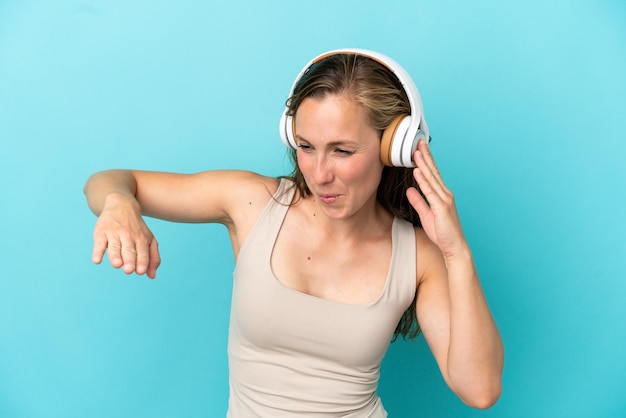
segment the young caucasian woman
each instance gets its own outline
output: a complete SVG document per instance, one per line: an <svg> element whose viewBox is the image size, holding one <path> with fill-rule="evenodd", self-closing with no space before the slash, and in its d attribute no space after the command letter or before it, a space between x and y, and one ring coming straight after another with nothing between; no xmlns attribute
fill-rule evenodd
<svg viewBox="0 0 626 418"><path fill-rule="evenodd" d="M222 223L227 227L236 259L228 347L230 380L229 417L387 417L377 392L380 365L390 342L400 335L413 339L421 330L449 387L468 405L484 409L494 404L500 395L503 360L502 340L484 297L468 243L464 237L453 196L444 183L427 144L428 133L417 91L405 71L389 58L371 51L347 50L324 54L307 65L294 84L281 125L282 140L293 148L294 172L278 179L246 171L207 171L191 175L114 169L91 175L84 188L90 209L98 216L94 233L93 261L100 264L106 251L111 264L129 274L134 272L154 279L160 260L157 241L142 219L143 215L172 221ZM397 132L408 129L417 139L398 155ZM410 131L415 124L419 134Z"/></svg>

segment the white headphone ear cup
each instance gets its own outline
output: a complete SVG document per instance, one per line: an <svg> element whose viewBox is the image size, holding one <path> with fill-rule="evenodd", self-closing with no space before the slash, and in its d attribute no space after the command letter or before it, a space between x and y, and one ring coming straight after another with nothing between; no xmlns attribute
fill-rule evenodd
<svg viewBox="0 0 626 418"><path fill-rule="evenodd" d="M286 110L282 115L279 124L279 130L281 139L285 146L293 149L297 149L297 145L295 141L293 125L293 117L287 115Z"/></svg>
<svg viewBox="0 0 626 418"><path fill-rule="evenodd" d="M291 116L287 116L286 119L286 129L287 135L291 148L296 149L298 148L297 145L295 138L295 119Z"/></svg>
<svg viewBox="0 0 626 418"><path fill-rule="evenodd" d="M279 132L281 140L285 146L290 147L292 147L291 146L289 142L287 131L287 116L286 112L283 112L280 119L279 124Z"/></svg>
<svg viewBox="0 0 626 418"><path fill-rule="evenodd" d="M400 115L395 117L391 123L387 127L382 134L380 146L380 158L382 163L386 166L392 167L393 165L391 162L391 149L396 130L398 126L402 120L407 115Z"/></svg>
<svg viewBox="0 0 626 418"><path fill-rule="evenodd" d="M406 140L406 134L410 124L411 120L410 116L405 116L400 122L397 127L392 139L391 147L390 152L390 156L391 164L395 167L402 167L406 166L403 162L403 149L405 146L404 144Z"/></svg>
<svg viewBox="0 0 626 418"><path fill-rule="evenodd" d="M424 132L421 129L416 132L415 137L411 140L408 138L405 139L402 150L402 157L403 167L415 167L415 164L413 160L413 155L417 148L418 142L422 139L427 139Z"/></svg>

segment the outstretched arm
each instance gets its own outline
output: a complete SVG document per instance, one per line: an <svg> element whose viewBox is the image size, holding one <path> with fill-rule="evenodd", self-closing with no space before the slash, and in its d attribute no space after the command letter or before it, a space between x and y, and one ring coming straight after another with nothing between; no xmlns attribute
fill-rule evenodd
<svg viewBox="0 0 626 418"><path fill-rule="evenodd" d="M92 258L95 263L101 262L107 249L110 262L116 268L122 267L125 273L146 274L153 279L161 261L156 240L144 221L143 215L171 221L184 222L216 222L226 225L233 241L233 248L235 253L244 235L252 226L255 219L255 213L261 210L277 186L277 180L246 171L226 170L208 171L192 174L120 170L110 170L94 174L88 180L84 188L89 207L98 217L94 232L94 246Z"/></svg>
<svg viewBox="0 0 626 418"><path fill-rule="evenodd" d="M500 335L489 309L483 293L470 249L464 236L452 193L446 187L426 143L421 141L414 156L417 167L413 173L424 197L414 188L407 190L407 197L419 215L423 225L423 233L418 236L418 265L422 266L418 272L418 295L416 305L418 319L426 339L437 361L444 378L452 390L468 405L479 408L487 408L495 403L500 394L503 365L503 347Z"/></svg>

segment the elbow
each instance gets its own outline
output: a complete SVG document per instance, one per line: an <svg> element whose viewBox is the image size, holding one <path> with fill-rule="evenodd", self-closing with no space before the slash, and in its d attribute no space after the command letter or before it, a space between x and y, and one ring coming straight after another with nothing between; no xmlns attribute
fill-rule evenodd
<svg viewBox="0 0 626 418"><path fill-rule="evenodd" d="M453 381L449 382L449 386L462 402L469 407L482 410L487 409L495 405L502 393L502 380L500 374L496 375L493 375L461 381Z"/></svg>
<svg viewBox="0 0 626 418"><path fill-rule="evenodd" d="M502 388L500 383L496 383L498 384L493 384L475 391L475 393L467 394L461 397L462 401L468 406L474 408L484 410L489 408L496 404L502 392Z"/></svg>
<svg viewBox="0 0 626 418"><path fill-rule="evenodd" d="M454 374L452 376L448 375L449 383L450 388L454 391L463 403L470 407L483 410L491 407L495 405L499 399L502 393L503 360L500 354L498 361L478 369L461 371Z"/></svg>

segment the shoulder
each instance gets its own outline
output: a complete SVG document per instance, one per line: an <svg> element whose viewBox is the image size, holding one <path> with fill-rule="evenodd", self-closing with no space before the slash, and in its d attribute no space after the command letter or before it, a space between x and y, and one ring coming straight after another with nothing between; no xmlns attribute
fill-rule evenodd
<svg viewBox="0 0 626 418"><path fill-rule="evenodd" d="M234 220L240 216L248 217L251 211L255 213L261 211L272 197L277 191L279 186L279 180L275 178L248 171L237 171L233 170L220 172L220 180L222 192L226 200L225 204L229 213Z"/></svg>
<svg viewBox="0 0 626 418"><path fill-rule="evenodd" d="M216 182L228 186L248 187L253 189L256 187L263 185L270 186L274 184L276 188L278 184L278 180L272 177L265 176L255 172L242 170L211 170L209 171L205 171L190 175L190 176L195 177L197 181L202 181L214 183Z"/></svg>
<svg viewBox="0 0 626 418"><path fill-rule="evenodd" d="M243 198L247 197L248 192L253 195L260 194L264 196L270 197L277 191L279 183L278 179L271 177L265 176L255 172L239 170L224 170L215 172L207 172L207 177L217 174L223 187L229 188L229 195Z"/></svg>
<svg viewBox="0 0 626 418"><path fill-rule="evenodd" d="M220 172L221 177L219 181L221 190L227 202L228 211L232 213L238 212L242 210L247 212L247 209L252 209L255 207L264 207L267 203L278 190L280 182L277 178L265 176L254 172L233 170Z"/></svg>

